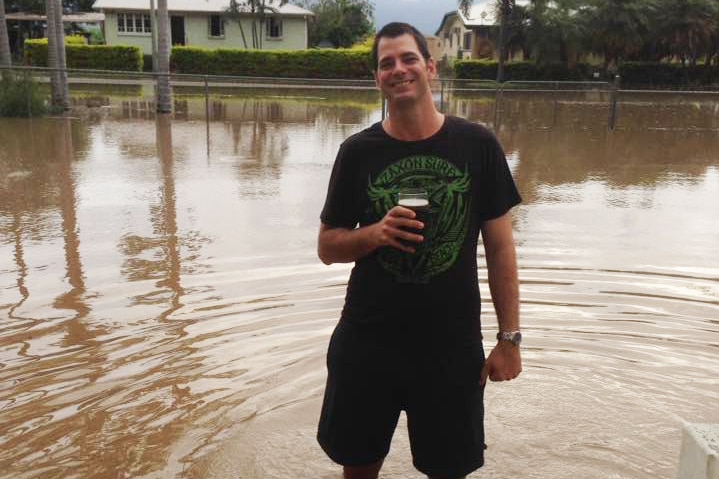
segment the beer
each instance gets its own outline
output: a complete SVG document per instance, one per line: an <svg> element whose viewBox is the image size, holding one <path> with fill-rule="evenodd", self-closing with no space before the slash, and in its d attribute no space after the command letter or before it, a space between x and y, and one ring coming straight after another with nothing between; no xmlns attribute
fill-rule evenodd
<svg viewBox="0 0 719 479"><path fill-rule="evenodd" d="M419 189L407 189L399 191L397 205L410 209L416 213L415 220L422 222L426 226L422 229L406 228L407 231L424 236L428 227L430 219L430 204L427 191ZM401 242L408 246L417 247L422 243L407 240Z"/></svg>

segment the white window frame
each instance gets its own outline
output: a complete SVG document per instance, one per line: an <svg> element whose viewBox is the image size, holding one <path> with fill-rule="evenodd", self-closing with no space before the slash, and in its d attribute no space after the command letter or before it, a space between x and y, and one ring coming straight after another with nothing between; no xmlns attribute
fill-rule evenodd
<svg viewBox="0 0 719 479"><path fill-rule="evenodd" d="M268 40L283 40L283 21L281 17L271 16L266 19L265 24L265 38ZM277 35L273 35L273 30L279 34ZM275 26L274 30L272 27Z"/></svg>
<svg viewBox="0 0 719 479"><path fill-rule="evenodd" d="M152 32L152 24L149 14L128 12L117 12L117 31L118 35L128 35L149 36Z"/></svg>
<svg viewBox="0 0 719 479"><path fill-rule="evenodd" d="M212 39L225 39L225 22L223 16L218 14L212 14L208 16L208 37ZM219 35L213 35L212 24L213 18L217 18L219 22L219 31L220 29Z"/></svg>

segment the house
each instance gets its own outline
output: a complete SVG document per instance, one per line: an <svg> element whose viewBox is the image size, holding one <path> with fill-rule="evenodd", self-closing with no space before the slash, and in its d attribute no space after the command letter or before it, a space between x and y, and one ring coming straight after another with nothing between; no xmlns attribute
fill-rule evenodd
<svg viewBox="0 0 719 479"><path fill-rule="evenodd" d="M231 0L167 0L170 19L170 32L172 45L186 45L213 49L220 48L240 49L245 48L253 48L252 37L252 17L249 12L242 14L241 25L226 12ZM107 45L126 45L140 47L144 54L152 54L152 25L150 13L150 0L97 0L92 7L105 15L104 33ZM267 50L299 50L308 48L308 20L314 14L310 11L288 3L283 5L277 0L267 0L266 4L272 12L265 14L264 23L261 27L261 48ZM260 32L260 24L255 31ZM238 0L241 7L244 1Z"/></svg>
<svg viewBox="0 0 719 479"><path fill-rule="evenodd" d="M454 59L498 59L498 54L494 39L498 36L499 22L497 16L495 0L475 0L466 16L460 11L451 11L445 14L438 29L435 34L439 39L440 43L438 58L443 60ZM517 0L517 4L526 5L529 0Z"/></svg>

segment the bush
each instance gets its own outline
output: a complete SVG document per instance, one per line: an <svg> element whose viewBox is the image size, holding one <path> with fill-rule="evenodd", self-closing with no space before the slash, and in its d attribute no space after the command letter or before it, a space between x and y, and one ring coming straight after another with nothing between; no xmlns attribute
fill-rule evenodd
<svg viewBox="0 0 719 479"><path fill-rule="evenodd" d="M322 78L361 79L371 78L370 51L366 49L318 49L291 51L275 51L219 49L213 50L194 47L173 47L171 61L173 71L177 73L271 77Z"/></svg>
<svg viewBox="0 0 719 479"><path fill-rule="evenodd" d="M618 73L621 77L621 85L631 87L656 87L716 85L719 81L719 66L713 65L698 65L685 67L677 63L633 62L626 62L620 66Z"/></svg>
<svg viewBox="0 0 719 479"><path fill-rule="evenodd" d="M91 45L68 43L66 47L67 68L127 71L142 71L143 61L141 51L138 47L122 46ZM26 65L47 67L48 39L25 40L25 61Z"/></svg>
<svg viewBox="0 0 719 479"><path fill-rule="evenodd" d="M538 65L533 62L519 61L505 63L504 81L579 81L592 79L592 67L587 64L576 64L572 69L564 62L549 63L544 65ZM455 77L459 79L476 79L495 80L497 76L498 62L491 60L456 60L454 64Z"/></svg>
<svg viewBox="0 0 719 479"><path fill-rule="evenodd" d="M80 35L73 35L71 36L65 36L65 44L68 45L83 45L87 44L86 38Z"/></svg>
<svg viewBox="0 0 719 479"><path fill-rule="evenodd" d="M5 117L28 117L44 115L47 111L47 106L37 84L29 77L17 77L11 73L5 72L0 80L0 116Z"/></svg>

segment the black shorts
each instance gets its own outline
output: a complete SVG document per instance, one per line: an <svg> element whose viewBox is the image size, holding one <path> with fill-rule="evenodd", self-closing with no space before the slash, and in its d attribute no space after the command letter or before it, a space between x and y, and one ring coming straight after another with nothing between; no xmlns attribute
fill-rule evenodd
<svg viewBox="0 0 719 479"><path fill-rule="evenodd" d="M405 410L414 467L428 476L461 477L481 467L484 461L483 390L479 383L484 354L481 341L451 348L402 348L383 346L371 337L362 336L352 325L340 323L332 335L327 356L328 376L318 431L318 440L322 448L333 461L345 466L364 465L382 460L389 452L391 439L401 411Z"/></svg>

